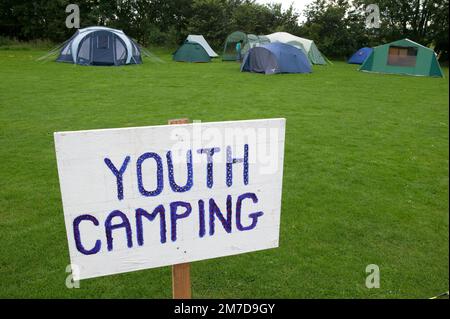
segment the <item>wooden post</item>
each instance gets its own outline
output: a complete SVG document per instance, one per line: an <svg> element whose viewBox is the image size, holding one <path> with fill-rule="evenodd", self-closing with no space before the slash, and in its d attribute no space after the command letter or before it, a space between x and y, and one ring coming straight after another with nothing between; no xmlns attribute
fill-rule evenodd
<svg viewBox="0 0 450 319"><path fill-rule="evenodd" d="M172 283L173 299L191 299L191 293L190 270L190 263L184 263L182 264L172 265Z"/></svg>
<svg viewBox="0 0 450 319"><path fill-rule="evenodd" d="M172 265L172 285L173 299L191 299L191 293L190 270L190 263L181 263L183 264ZM183 124L187 124L190 120L186 118L180 119L173 119L168 121L169 125Z"/></svg>
<svg viewBox="0 0 450 319"><path fill-rule="evenodd" d="M168 121L169 126L170 125L181 124L187 124L189 123L189 119L187 118L183 118L179 119L172 119Z"/></svg>

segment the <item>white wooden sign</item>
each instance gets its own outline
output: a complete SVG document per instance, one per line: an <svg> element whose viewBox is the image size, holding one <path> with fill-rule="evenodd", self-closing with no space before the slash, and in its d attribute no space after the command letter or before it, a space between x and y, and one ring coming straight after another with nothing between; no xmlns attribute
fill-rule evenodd
<svg viewBox="0 0 450 319"><path fill-rule="evenodd" d="M73 274L75 280L225 256L278 247L280 219L285 131L285 118L259 120L172 125L66 132L55 132L55 143L60 184L71 263L78 268Z"/></svg>

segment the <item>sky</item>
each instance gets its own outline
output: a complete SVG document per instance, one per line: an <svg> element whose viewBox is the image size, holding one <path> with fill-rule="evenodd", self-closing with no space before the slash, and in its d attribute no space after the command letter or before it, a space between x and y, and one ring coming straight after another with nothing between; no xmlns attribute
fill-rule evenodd
<svg viewBox="0 0 450 319"><path fill-rule="evenodd" d="M265 4L268 3L281 3L283 9L287 9L290 5L292 3L297 12L301 13L306 7L309 4L314 0L256 0L257 3ZM300 18L301 22L304 18L303 16Z"/></svg>

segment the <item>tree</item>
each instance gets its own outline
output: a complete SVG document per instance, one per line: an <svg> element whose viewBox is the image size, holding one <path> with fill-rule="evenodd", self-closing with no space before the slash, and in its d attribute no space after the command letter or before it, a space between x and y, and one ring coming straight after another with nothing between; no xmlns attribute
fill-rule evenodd
<svg viewBox="0 0 450 319"><path fill-rule="evenodd" d="M389 42L403 38L407 38L427 46L434 47L437 52L441 54L444 59L448 59L448 29L449 21L448 12L449 0L378 0L377 3L379 7L381 24L380 29L374 34L380 43ZM370 0L356 0L355 5L360 8L363 8L374 1Z"/></svg>
<svg viewBox="0 0 450 319"><path fill-rule="evenodd" d="M368 42L368 37L364 28L363 18L359 11L352 8L348 0L333 0L329 1L323 0L316 0L308 6L305 12L306 17L306 21L301 27L301 32L302 36L312 39L318 44L319 48L326 56L338 58L347 57L360 47Z"/></svg>
<svg viewBox="0 0 450 319"><path fill-rule="evenodd" d="M192 7L192 15L188 22L186 30L186 35L190 33L193 34L202 34L210 43L215 48L220 48L231 27L229 16L232 14L227 9L229 5L226 0L194 0Z"/></svg>
<svg viewBox="0 0 450 319"><path fill-rule="evenodd" d="M65 10L66 5L64 0L53 0L55 1L41 0L30 1L24 0L2 0L0 7L0 31L5 35L23 40L28 40L40 38L43 39L58 40L68 33L65 27L65 19L66 15Z"/></svg>
<svg viewBox="0 0 450 319"><path fill-rule="evenodd" d="M281 4L262 5L252 0L117 0L113 1L97 0L77 0L81 16L81 27L100 25L121 29L144 45L150 44L175 46L184 40L189 33L203 34L214 48L221 48L228 33L238 30L259 35L280 31L284 31L315 40L325 55L332 57L347 57L360 47L376 45L407 37L424 45L432 47L438 52L443 60L448 60L448 45L449 21L448 10L449 0L376 0L380 10L381 25L379 29L368 29L365 24L367 14L364 9L374 0L315 0L305 9L306 22L299 26L299 13L294 10L292 5L286 10L282 10ZM61 43L76 31L65 27L67 0L1 0L0 5L0 35L21 40L45 39Z"/></svg>

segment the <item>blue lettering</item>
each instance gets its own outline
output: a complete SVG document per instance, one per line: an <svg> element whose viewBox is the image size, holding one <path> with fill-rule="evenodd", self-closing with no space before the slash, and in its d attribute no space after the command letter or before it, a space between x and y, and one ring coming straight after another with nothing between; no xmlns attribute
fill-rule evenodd
<svg viewBox="0 0 450 319"><path fill-rule="evenodd" d="M199 200L198 202L199 208L199 237L204 237L205 233L205 213L204 202L203 200Z"/></svg>
<svg viewBox="0 0 450 319"><path fill-rule="evenodd" d="M227 218L224 217L219 208L212 197L209 201L210 224L210 235L213 235L215 231L215 216L219 217L217 218L221 221L223 228L227 231L225 232L231 233L232 227L232 208L231 199L232 201L231 195L227 195Z"/></svg>
<svg viewBox="0 0 450 319"><path fill-rule="evenodd" d="M197 152L200 154L206 154L207 156L207 186L208 188L212 188L213 184L213 156L214 154L219 152L221 148L216 147L214 148L209 148L199 149Z"/></svg>
<svg viewBox="0 0 450 319"><path fill-rule="evenodd" d="M153 221L159 213L160 217L160 242L165 244L166 240L166 232L165 209L163 205L159 205L154 209L152 214L150 214L145 210L141 208L136 209L136 228L138 245L141 246L144 244L143 233L143 229L142 218L145 217L149 220Z"/></svg>
<svg viewBox="0 0 450 319"><path fill-rule="evenodd" d="M158 154L151 152L145 153L138 158L137 163L137 171L138 187L141 194L148 197L155 196L159 195L163 189L163 169L161 157ZM144 188L142 178L142 166L143 162L149 158L153 158L157 165L157 170L156 174L157 180L157 188L153 191L148 191Z"/></svg>
<svg viewBox="0 0 450 319"><path fill-rule="evenodd" d="M185 185L186 186L181 187L177 185L174 179L173 163L172 160L171 151L168 151L166 155L168 165L168 169L169 181L171 187L174 192L185 192L189 190L190 190L193 185L193 175L192 156L192 152L190 149L187 153L186 157L187 167L187 181Z"/></svg>
<svg viewBox="0 0 450 319"><path fill-rule="evenodd" d="M80 235L79 224L84 220L90 221L96 226L100 225L98 221L94 216L86 214L85 215L81 215L75 218L73 222L73 226L74 236L76 247L78 251L86 255L90 255L95 254L100 251L101 245L101 241L97 240L93 248L89 250L85 249L81 242L81 237Z"/></svg>
<svg viewBox="0 0 450 319"><path fill-rule="evenodd" d="M115 176L116 177L117 185L117 196L119 200L123 200L123 175L125 171L130 160L130 156L127 156L122 164L121 168L118 170L109 158L105 158L104 161L105 163Z"/></svg>
<svg viewBox="0 0 450 319"><path fill-rule="evenodd" d="M248 144L244 144L244 157L242 158L233 158L232 155L232 150L231 146L227 146L227 152L226 150L227 155L226 168L226 183L228 187L232 186L233 181L232 166L234 164L239 163L243 163L243 176L244 184L248 186L249 180L249 169L248 156L249 148Z"/></svg>
<svg viewBox="0 0 450 319"><path fill-rule="evenodd" d="M236 225L238 230L243 231L254 229L257 223L259 217L263 215L262 211L252 213L248 215L252 219L252 223L248 226L244 227L241 222L241 215L242 201L247 198L252 199L253 203L257 203L258 201L256 194L252 193L244 193L238 197L236 205Z"/></svg>
<svg viewBox="0 0 450 319"><path fill-rule="evenodd" d="M180 219L185 218L189 216L192 210L191 204L187 202L177 201L178 202L174 202L170 203L171 217L171 239L172 241L176 241L177 237L177 220ZM177 214L177 211L178 207L183 207L185 208L185 212L181 214Z"/></svg>
<svg viewBox="0 0 450 319"><path fill-rule="evenodd" d="M126 232L127 240L127 245L130 249L132 246L132 234L130 224L128 219L124 213L118 210L115 210L109 214L105 222L105 228L107 240L107 248L109 252L113 249L113 245L112 230L120 228L125 228ZM113 225L111 224L112 220L115 217L120 217L122 220L122 222L118 224Z"/></svg>

